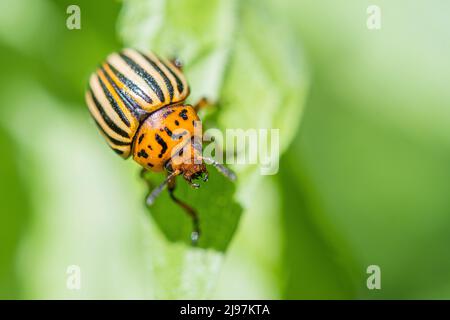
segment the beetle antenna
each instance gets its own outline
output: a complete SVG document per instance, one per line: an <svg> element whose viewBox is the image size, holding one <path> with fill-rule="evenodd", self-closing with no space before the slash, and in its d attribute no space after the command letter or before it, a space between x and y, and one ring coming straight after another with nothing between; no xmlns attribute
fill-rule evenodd
<svg viewBox="0 0 450 320"><path fill-rule="evenodd" d="M170 180L181 173L181 171L177 170L168 175L167 177L159 186L152 190L152 191L147 198L146 202L148 206L149 206L153 205L156 199L168 184Z"/></svg>
<svg viewBox="0 0 450 320"><path fill-rule="evenodd" d="M232 181L235 181L237 178L235 173L234 172L223 165L219 163L215 160L211 158L202 156L202 158L206 163L211 165L213 166L221 173L226 177Z"/></svg>

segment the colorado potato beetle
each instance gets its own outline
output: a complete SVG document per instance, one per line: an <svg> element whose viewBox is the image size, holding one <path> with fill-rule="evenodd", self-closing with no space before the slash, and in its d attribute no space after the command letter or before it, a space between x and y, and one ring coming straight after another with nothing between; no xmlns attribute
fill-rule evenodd
<svg viewBox="0 0 450 320"><path fill-rule="evenodd" d="M195 132L196 126L202 126L197 113L198 109L206 103L204 99L194 106L185 103L190 90L180 64L162 58L151 52L145 53L132 49L125 49L121 51L110 54L106 59L90 77L86 97L87 105L96 125L110 147L118 154L126 160L131 154L133 158L145 171L166 172L167 178L150 193L147 199L147 205L152 205L159 194L167 187L172 200L186 211L192 218L193 224L192 241L196 242L200 234L198 215L194 209L174 196L176 177L180 175L194 188L198 187L194 180L201 178L206 182L208 175L205 163L211 164L232 181L236 179L235 173L210 158L203 157L201 139L196 139Z"/></svg>

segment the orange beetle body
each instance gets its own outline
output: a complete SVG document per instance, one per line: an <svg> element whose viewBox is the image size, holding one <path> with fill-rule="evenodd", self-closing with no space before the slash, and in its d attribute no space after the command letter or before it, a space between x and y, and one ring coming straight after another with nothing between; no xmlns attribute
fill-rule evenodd
<svg viewBox="0 0 450 320"><path fill-rule="evenodd" d="M235 179L234 173L215 161L202 156L201 137L201 124L196 110L202 103L194 107L184 103L190 92L188 84L179 66L152 53L145 54L133 49L125 49L120 52L110 54L107 58L91 76L86 94L86 101L92 117L109 146L118 154L126 159L130 156L146 170L156 172L167 171L168 177L160 186L153 190L147 199L147 204L151 205L163 189L168 186L171 198L193 218L194 228L192 238L195 242L199 235L198 217L195 210L175 197L173 193L175 186L175 177L181 174L194 188L199 186L192 181L198 178L207 179L207 171L203 160L207 160L231 180Z"/></svg>
<svg viewBox="0 0 450 320"><path fill-rule="evenodd" d="M136 162L149 171L160 172L167 168L170 163L170 171L172 171L183 168L182 163L194 162L200 155L197 149L191 148L192 138L196 137L195 127L200 126L200 120L196 112L192 106L188 105L177 105L173 106L168 106L153 113L142 123L137 133L133 148L133 157ZM190 154L184 155L186 148Z"/></svg>

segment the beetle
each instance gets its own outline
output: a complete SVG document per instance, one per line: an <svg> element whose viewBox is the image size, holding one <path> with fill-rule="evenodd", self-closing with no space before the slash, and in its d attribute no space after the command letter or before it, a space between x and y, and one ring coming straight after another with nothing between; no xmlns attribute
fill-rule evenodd
<svg viewBox="0 0 450 320"><path fill-rule="evenodd" d="M191 92L178 60L169 61L151 52L144 53L134 49L127 48L109 55L90 77L85 97L88 108L96 125L110 147L125 160L131 156L137 163L143 167L142 172L165 172L167 176L161 184L150 192L146 202L148 206L152 205L160 193L167 187L172 200L184 210L193 220L193 229L191 236L192 242L196 243L200 235L199 221L197 211L175 196L176 176L182 176L194 189L200 186L193 181L200 178L207 182L208 174L205 163L211 164L232 181L237 176L230 170L213 159L202 156L202 140L196 131L202 124L196 112L207 104L207 100L203 99L193 106L184 102Z"/></svg>

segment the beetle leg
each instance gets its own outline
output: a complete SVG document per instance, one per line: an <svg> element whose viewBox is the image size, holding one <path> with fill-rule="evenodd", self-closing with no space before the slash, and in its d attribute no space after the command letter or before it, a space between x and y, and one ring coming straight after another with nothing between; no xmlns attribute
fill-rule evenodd
<svg viewBox="0 0 450 320"><path fill-rule="evenodd" d="M173 57L175 58L170 59L171 64L175 66L178 70L182 71L183 67L183 62L177 57Z"/></svg>
<svg viewBox="0 0 450 320"><path fill-rule="evenodd" d="M176 170L168 175L168 176L159 186L152 190L152 191L148 196L146 202L148 206L149 206L153 205L156 199L168 184L172 179L181 173L179 170Z"/></svg>
<svg viewBox="0 0 450 320"><path fill-rule="evenodd" d="M192 188L197 189L200 187L200 184L195 183L191 181L187 181L187 182Z"/></svg>
<svg viewBox="0 0 450 320"><path fill-rule="evenodd" d="M212 103L205 97L203 97L193 106L195 111L198 112L199 110L207 108L212 106Z"/></svg>
<svg viewBox="0 0 450 320"><path fill-rule="evenodd" d="M176 177L174 177L169 180L168 184L168 188L169 194L172 200L178 205L192 218L193 226L193 230L191 234L191 240L193 245L196 245L200 236L199 219L198 215L195 209L190 206L176 197L174 193L176 186Z"/></svg>

